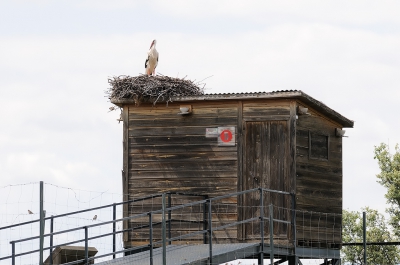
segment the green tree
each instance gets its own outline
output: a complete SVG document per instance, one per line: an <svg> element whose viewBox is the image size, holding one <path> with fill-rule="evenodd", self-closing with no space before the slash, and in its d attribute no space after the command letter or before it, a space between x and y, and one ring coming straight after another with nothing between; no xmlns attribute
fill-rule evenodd
<svg viewBox="0 0 400 265"><path fill-rule="evenodd" d="M390 154L388 145L382 143L378 146L375 146L375 160L377 158L381 173L376 176L379 180L378 182L388 190L385 196L390 206L387 210L391 218L390 222L394 229L396 236L400 237L400 150L398 145L395 146L395 154L393 155Z"/></svg>
<svg viewBox="0 0 400 265"><path fill-rule="evenodd" d="M385 220L384 216L377 211L367 207L362 209L362 210L366 212L367 242L389 242L393 240L389 227ZM349 211L343 210L343 243L363 242L363 226L362 213L353 211ZM378 265L395 264L400 261L399 247L395 246L389 246L369 245L367 248L367 264L376 264ZM363 264L363 246L344 246L342 249L342 256L343 262L348 262L358 264Z"/></svg>

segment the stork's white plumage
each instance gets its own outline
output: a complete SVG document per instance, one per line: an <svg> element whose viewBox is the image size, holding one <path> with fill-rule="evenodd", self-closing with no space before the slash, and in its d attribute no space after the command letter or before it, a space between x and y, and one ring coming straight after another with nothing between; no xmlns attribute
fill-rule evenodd
<svg viewBox="0 0 400 265"><path fill-rule="evenodd" d="M157 50L156 49L156 40L153 40L151 44L150 49L148 53L148 57L145 62L145 69L146 75L155 75L155 68L157 67L158 63L159 54Z"/></svg>

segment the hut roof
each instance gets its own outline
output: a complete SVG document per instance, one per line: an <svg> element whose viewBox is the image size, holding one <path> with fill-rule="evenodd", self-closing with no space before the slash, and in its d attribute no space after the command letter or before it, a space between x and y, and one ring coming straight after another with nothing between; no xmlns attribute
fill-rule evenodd
<svg viewBox="0 0 400 265"><path fill-rule="evenodd" d="M230 100L238 100L261 99L277 99L281 98L286 99L297 99L309 106L318 111L322 114L335 121L342 125L344 127L348 127L352 128L354 125L354 121L347 118L342 115L334 110L330 108L323 103L317 100L300 90L286 90L284 91L263 92L245 93L230 93L208 94L188 96L175 96L171 97L171 101L179 102L198 101ZM116 105L121 106L128 104L135 104L135 101L132 99L121 99L111 98L111 102Z"/></svg>
<svg viewBox="0 0 400 265"><path fill-rule="evenodd" d="M345 127L354 127L354 121L348 119L329 107L300 90L284 90L268 92L229 93L204 94L203 89L199 87L200 84L192 81L164 76L140 76L136 77L122 76L108 80L111 87L107 92L111 103L120 106L132 104L139 105L140 103L147 102L155 104L157 102L181 102L235 100L268 99L296 99Z"/></svg>

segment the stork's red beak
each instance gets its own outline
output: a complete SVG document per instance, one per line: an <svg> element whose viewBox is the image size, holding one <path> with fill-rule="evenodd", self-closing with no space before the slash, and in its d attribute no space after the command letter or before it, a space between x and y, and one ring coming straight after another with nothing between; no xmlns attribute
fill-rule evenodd
<svg viewBox="0 0 400 265"><path fill-rule="evenodd" d="M154 41L152 41L150 48L151 49L154 44Z"/></svg>

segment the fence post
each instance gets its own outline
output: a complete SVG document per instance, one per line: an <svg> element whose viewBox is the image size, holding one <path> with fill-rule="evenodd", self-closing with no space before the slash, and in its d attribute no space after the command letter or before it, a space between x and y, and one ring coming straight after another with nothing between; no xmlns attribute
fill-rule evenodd
<svg viewBox="0 0 400 265"><path fill-rule="evenodd" d="M53 234L52 234L54 230L54 221L53 214L50 219L50 253L49 257L50 257L49 265L53 265L53 247L52 249L53 243Z"/></svg>
<svg viewBox="0 0 400 265"><path fill-rule="evenodd" d="M150 212L148 213L149 217L149 237L150 245L149 243L150 247L150 265L153 265L153 233L152 216L152 212Z"/></svg>
<svg viewBox="0 0 400 265"><path fill-rule="evenodd" d="M12 241L10 243L12 246L12 265L15 265L15 243L16 242Z"/></svg>
<svg viewBox="0 0 400 265"><path fill-rule="evenodd" d="M85 264L89 263L88 262L88 227L86 226L84 227L85 233Z"/></svg>
<svg viewBox="0 0 400 265"><path fill-rule="evenodd" d="M171 210L168 210L168 238L171 239ZM172 207L171 206L171 193L168 193L168 208ZM170 240L168 244L171 245L172 242Z"/></svg>
<svg viewBox="0 0 400 265"><path fill-rule="evenodd" d="M207 230L207 202L206 200L203 204L203 231ZM203 244L207 244L207 233L203 233Z"/></svg>
<svg viewBox="0 0 400 265"><path fill-rule="evenodd" d="M366 212L363 212L363 246L364 250L363 257L364 265L367 265L367 255L366 238Z"/></svg>
<svg viewBox="0 0 400 265"><path fill-rule="evenodd" d="M44 233L44 218L43 199L43 181L40 181L40 193L39 197L40 197L39 201L40 201L39 213L40 217L39 228L40 237L39 244L40 244L39 249L39 265L43 265L43 251Z"/></svg>
<svg viewBox="0 0 400 265"><path fill-rule="evenodd" d="M291 211L292 229L293 243L294 249L294 253L296 256L296 246L297 242L296 229L296 198L294 193L291 194L292 198L291 207Z"/></svg>
<svg viewBox="0 0 400 265"><path fill-rule="evenodd" d="M212 230L212 206L211 199L208 199L208 229L209 253L209 264L212 265Z"/></svg>
<svg viewBox="0 0 400 265"><path fill-rule="evenodd" d="M260 230L261 242L259 258L259 264L262 265L264 264L264 210L263 189L261 188L259 188L260 194Z"/></svg>
<svg viewBox="0 0 400 265"><path fill-rule="evenodd" d="M165 216L166 212L166 197L164 192L162 195L162 249L163 247L162 253L162 257L163 265L166 265L166 220Z"/></svg>
<svg viewBox="0 0 400 265"><path fill-rule="evenodd" d="M274 242L273 238L274 234L274 226L273 221L274 223L273 216L273 206L271 203L269 206L269 216L270 234L270 252L271 250L270 256L270 260L271 264L274 264Z"/></svg>
<svg viewBox="0 0 400 265"><path fill-rule="evenodd" d="M116 203L113 203L113 259L117 258L116 257L116 253L115 255L116 249L116 221L115 223L116 217Z"/></svg>

